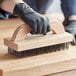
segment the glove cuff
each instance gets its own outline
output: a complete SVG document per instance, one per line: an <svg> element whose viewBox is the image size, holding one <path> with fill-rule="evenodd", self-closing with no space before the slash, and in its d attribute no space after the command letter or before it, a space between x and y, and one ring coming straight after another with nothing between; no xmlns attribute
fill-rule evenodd
<svg viewBox="0 0 76 76"><path fill-rule="evenodd" d="M21 10L25 8L26 9L30 7L25 3L19 3L15 5L13 12L14 14L19 15L19 13L23 12Z"/></svg>
<svg viewBox="0 0 76 76"><path fill-rule="evenodd" d="M2 1L4 0L0 0L0 4Z"/></svg>

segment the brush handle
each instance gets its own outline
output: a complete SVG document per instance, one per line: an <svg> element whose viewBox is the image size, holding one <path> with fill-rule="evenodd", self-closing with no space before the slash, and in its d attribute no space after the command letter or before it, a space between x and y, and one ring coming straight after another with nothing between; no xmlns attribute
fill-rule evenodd
<svg viewBox="0 0 76 76"><path fill-rule="evenodd" d="M15 41L24 39L27 34L30 33L31 29L27 24L22 24L24 25L20 25L19 28L18 26L12 36L11 41ZM65 31L63 26L61 22L57 20L52 20L50 23L52 31L54 34L64 33ZM22 33L21 36L17 33L21 32ZM18 35L19 35L19 36L18 37Z"/></svg>
<svg viewBox="0 0 76 76"><path fill-rule="evenodd" d="M64 26L63 26L62 22L59 21L55 19L51 21L50 22L51 28L53 33L56 34L60 34L65 32ZM49 19L50 19L50 18L49 17Z"/></svg>
<svg viewBox="0 0 76 76"><path fill-rule="evenodd" d="M16 28L16 30L14 32L11 38L11 41L15 41L17 39L17 40L20 40L25 37L26 34L28 34L31 31L31 28L28 25L25 25L25 24L21 25ZM22 33L22 36L21 37L17 37L18 36L18 34L20 32ZM25 34L25 35L24 34ZM18 38L18 39L17 38Z"/></svg>

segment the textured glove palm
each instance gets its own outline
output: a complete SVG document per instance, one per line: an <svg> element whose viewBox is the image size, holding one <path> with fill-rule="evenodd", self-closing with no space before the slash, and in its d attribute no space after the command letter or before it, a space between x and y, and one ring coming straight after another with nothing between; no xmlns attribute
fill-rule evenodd
<svg viewBox="0 0 76 76"><path fill-rule="evenodd" d="M24 22L30 26L32 30L31 33L34 34L48 34L46 33L50 31L49 19L46 17L36 12L25 3L20 3L16 5L14 9L14 14L18 15Z"/></svg>

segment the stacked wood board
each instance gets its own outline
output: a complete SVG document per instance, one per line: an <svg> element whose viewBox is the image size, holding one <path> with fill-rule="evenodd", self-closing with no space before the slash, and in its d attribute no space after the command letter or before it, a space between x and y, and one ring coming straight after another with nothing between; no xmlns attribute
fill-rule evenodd
<svg viewBox="0 0 76 76"><path fill-rule="evenodd" d="M68 76L71 74L71 76L74 74L75 76L76 74L76 47L74 46L70 46L70 49L68 50L64 50L56 52L44 54L40 55L23 58L18 58L12 55L10 55L6 53L5 52L0 54L0 76L46 76L44 75L49 76L54 76L58 75L59 76L59 75L63 76L61 75L65 76L65 74ZM1 51L7 51L5 50L0 50Z"/></svg>

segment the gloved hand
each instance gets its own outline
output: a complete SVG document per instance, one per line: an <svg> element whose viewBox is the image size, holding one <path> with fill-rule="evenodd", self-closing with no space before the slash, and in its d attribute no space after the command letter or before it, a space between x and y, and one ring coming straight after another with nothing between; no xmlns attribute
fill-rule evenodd
<svg viewBox="0 0 76 76"><path fill-rule="evenodd" d="M65 30L73 35L74 39L73 37L73 44L75 44L76 46L76 20L72 20L74 21L68 21L68 23L66 27L65 25Z"/></svg>
<svg viewBox="0 0 76 76"><path fill-rule="evenodd" d="M4 0L0 0L0 4L2 1Z"/></svg>
<svg viewBox="0 0 76 76"><path fill-rule="evenodd" d="M32 34L45 34L43 35L48 34L46 33L50 31L49 19L46 17L36 12L30 7L25 3L19 3L18 5L17 3L14 9L14 14L18 15L24 22L30 26L32 30L31 33Z"/></svg>

